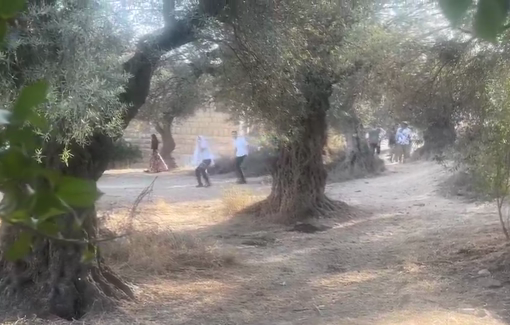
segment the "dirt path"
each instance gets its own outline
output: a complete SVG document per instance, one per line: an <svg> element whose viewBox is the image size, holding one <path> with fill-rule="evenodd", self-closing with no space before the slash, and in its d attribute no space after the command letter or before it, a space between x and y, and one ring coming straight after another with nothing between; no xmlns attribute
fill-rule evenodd
<svg viewBox="0 0 510 325"><path fill-rule="evenodd" d="M441 167L432 163L414 163L405 165L390 165L384 176L328 185L329 196L371 212L369 217L336 223L329 231L313 234L302 234L242 221L207 222L194 229L184 222L176 228L215 240L222 249L237 250L241 261L240 265L198 275L177 274L140 284L144 302L125 308L129 316L136 324L194 324L223 325L246 324L275 325L322 324L326 325L361 324L389 325L476 324L504 325L509 312L510 292L504 279L478 276L480 270L488 267L488 258L500 252L501 236L491 207L444 198L437 193L438 183L448 175ZM218 199L233 180L216 179L214 189L193 189L193 178L186 176L161 176L154 189L154 196L171 202L188 201L190 209L204 201ZM134 197L152 180L146 175L130 176L108 175L99 183L106 195L104 202L116 204L128 197ZM267 193L268 187L256 180L247 186L257 193ZM243 245L248 238L266 241L262 246Z"/></svg>

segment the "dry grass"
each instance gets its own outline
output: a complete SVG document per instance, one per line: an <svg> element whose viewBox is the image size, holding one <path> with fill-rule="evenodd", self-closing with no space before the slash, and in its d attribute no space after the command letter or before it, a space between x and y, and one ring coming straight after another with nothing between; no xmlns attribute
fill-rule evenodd
<svg viewBox="0 0 510 325"><path fill-rule="evenodd" d="M227 216L232 216L244 210L248 207L261 200L263 198L255 195L252 191L242 188L238 186L233 186L222 193L221 201L222 203L222 213Z"/></svg>
<svg viewBox="0 0 510 325"><path fill-rule="evenodd" d="M217 247L207 244L198 238L188 234L173 232L169 227L162 227L156 228L148 227L144 229L137 229L128 236L111 242L107 242L102 245L102 253L109 264L124 274L135 275L164 275L170 272L193 268L198 269L204 269L233 264L235 260L234 255L222 253Z"/></svg>
<svg viewBox="0 0 510 325"><path fill-rule="evenodd" d="M185 208L174 207L162 201L157 202L146 207L142 207L135 218L129 218L126 213L119 213L105 217L102 224L103 232L113 237L126 234L124 237L102 243L101 250L108 264L122 274L130 276L164 275L175 271L195 269L206 269L230 265L237 261L233 252L221 250L216 243L201 238L194 233L193 229L176 231L171 227L186 217L184 213L189 210Z"/></svg>

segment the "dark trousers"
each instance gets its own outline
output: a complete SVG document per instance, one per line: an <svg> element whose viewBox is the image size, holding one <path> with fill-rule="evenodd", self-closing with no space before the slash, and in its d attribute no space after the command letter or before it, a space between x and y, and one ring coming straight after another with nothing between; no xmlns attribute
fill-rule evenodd
<svg viewBox="0 0 510 325"><path fill-rule="evenodd" d="M370 147L372 151L372 154L376 154L375 153L378 155L380 154L380 144L378 143L370 143Z"/></svg>
<svg viewBox="0 0 510 325"><path fill-rule="evenodd" d="M203 177L207 185L210 185L210 181L207 173L207 169L210 165L211 164L211 160L209 159L205 159L207 160L203 160L200 164L195 170L195 174L199 185L203 185L202 182L201 178Z"/></svg>
<svg viewBox="0 0 510 325"><path fill-rule="evenodd" d="M235 168L239 183L246 183L246 180L243 172L241 168L241 165L244 160L246 157L246 155L240 157L236 157L235 164Z"/></svg>

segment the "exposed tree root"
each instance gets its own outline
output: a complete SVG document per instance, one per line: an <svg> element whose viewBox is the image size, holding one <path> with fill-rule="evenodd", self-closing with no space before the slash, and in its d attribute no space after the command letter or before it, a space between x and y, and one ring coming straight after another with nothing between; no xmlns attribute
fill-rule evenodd
<svg viewBox="0 0 510 325"><path fill-rule="evenodd" d="M30 312L39 315L52 314L68 320L79 319L94 306L104 309L114 306L114 302L123 299L134 299L134 293L128 285L103 264L100 258L91 264L84 264L81 260L82 248L76 245L62 245L51 243L46 240L42 240L35 245L31 255L22 260L12 262L4 260L0 261L0 306L21 312L25 315ZM2 241L2 247L8 247L9 236L3 236Z"/></svg>
<svg viewBox="0 0 510 325"><path fill-rule="evenodd" d="M276 204L271 196L248 207L241 212L241 214L246 214L253 215L259 218L263 218L274 222L281 223L290 224L316 218L335 218L350 219L355 215L354 210L344 202L330 199L331 198L326 197L312 205L303 208L301 204L296 204L294 209L282 210L280 205Z"/></svg>

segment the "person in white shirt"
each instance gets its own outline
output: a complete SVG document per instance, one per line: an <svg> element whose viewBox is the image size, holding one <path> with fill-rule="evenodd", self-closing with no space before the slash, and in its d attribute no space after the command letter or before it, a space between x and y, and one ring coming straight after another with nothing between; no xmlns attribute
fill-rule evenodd
<svg viewBox="0 0 510 325"><path fill-rule="evenodd" d="M245 184L247 183L243 172L241 166L244 160L248 154L248 143L244 137L238 135L237 131L233 131L232 136L234 140L235 154L236 158L235 159L235 167L238 178L238 184Z"/></svg>
<svg viewBox="0 0 510 325"><path fill-rule="evenodd" d="M401 127L397 130L396 137L396 142L398 147L398 151L397 160L403 162L410 156L411 143L411 139L412 133L409 127L407 122L402 122Z"/></svg>
<svg viewBox="0 0 510 325"><path fill-rule="evenodd" d="M209 147L207 140L203 136L199 135L197 138L197 141L194 153L193 160L194 165L197 166L195 173L198 183L197 187L204 187L204 184L202 182L202 177L205 182L205 187L211 186L210 180L207 172L207 168L213 163L213 155Z"/></svg>

